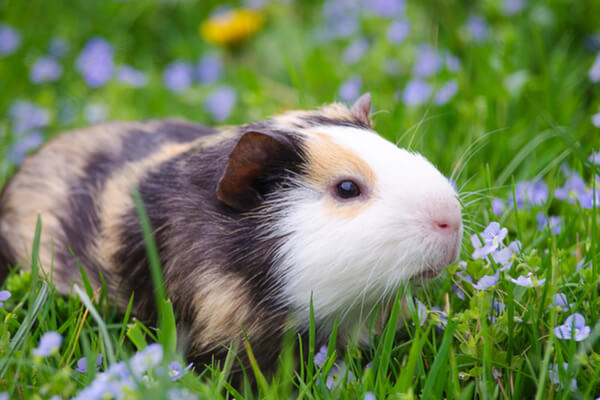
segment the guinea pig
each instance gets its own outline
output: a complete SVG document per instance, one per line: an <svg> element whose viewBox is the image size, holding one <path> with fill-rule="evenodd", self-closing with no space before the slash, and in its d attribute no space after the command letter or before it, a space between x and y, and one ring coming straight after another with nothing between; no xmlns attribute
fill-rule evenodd
<svg viewBox="0 0 600 400"><path fill-rule="evenodd" d="M28 268L38 213L43 223L39 258L41 270L50 275L59 292L70 293L73 282L80 282L79 261L95 289L102 286L101 273L110 299L123 311L133 293L133 315L144 320L156 319L152 284L145 247L131 189L138 188L150 219L162 264L167 295L174 305L179 333L184 335L187 357L197 365L225 358L225 345L248 339L261 366L274 362L283 333L292 328L305 335L309 327L311 298L318 341L326 341L337 319L339 337L348 337L368 323L375 306L392 300L398 289L412 278L433 278L458 257L462 235L461 207L451 183L423 156L400 148L379 136L372 128L370 94L364 94L351 108L335 103L313 111L291 111L262 122L217 129L179 121L156 121L107 123L59 135L30 156L6 184L0 198L0 280L5 278L9 265Z"/></svg>

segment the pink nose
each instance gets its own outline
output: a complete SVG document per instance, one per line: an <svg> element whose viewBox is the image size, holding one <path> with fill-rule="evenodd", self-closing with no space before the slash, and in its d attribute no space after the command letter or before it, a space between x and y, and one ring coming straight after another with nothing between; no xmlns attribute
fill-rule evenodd
<svg viewBox="0 0 600 400"><path fill-rule="evenodd" d="M429 206L429 219L433 230L442 234L453 235L460 231L462 224L462 219L459 202L453 198L448 198L444 199L440 199Z"/></svg>

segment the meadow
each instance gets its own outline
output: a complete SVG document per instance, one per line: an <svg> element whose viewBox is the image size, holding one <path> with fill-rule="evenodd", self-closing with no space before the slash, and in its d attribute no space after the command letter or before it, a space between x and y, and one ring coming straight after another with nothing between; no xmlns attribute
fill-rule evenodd
<svg viewBox="0 0 600 400"><path fill-rule="evenodd" d="M227 375L235 358L232 352L225 365L188 366L175 350L173 317L168 302L157 299L164 317L156 328L116 311L103 292L95 293L85 285L70 297L61 296L39 271L13 271L0 288L0 399L195 399L212 398L487 399L600 398L600 96L600 0L334 0L229 2L178 0L121 0L60 2L4 0L0 4L0 188L29 153L60 132L103 121L176 117L212 125L252 122L289 109L309 109L335 100L351 104L363 91L372 93L375 130L399 146L420 152L456 183L463 207L465 229L461 258L437 279L402 288L411 316L396 333L397 312L370 348L349 347L344 355L335 351L335 336L328 348L314 349L294 368L295 335L288 336L275 376L265 375L255 366L246 373L254 385L231 386ZM36 266L36 244L31 259Z"/></svg>

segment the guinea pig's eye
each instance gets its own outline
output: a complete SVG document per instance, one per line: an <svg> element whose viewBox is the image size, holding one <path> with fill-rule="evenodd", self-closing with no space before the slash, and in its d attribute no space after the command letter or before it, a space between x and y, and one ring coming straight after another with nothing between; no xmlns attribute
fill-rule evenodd
<svg viewBox="0 0 600 400"><path fill-rule="evenodd" d="M359 186L354 182L350 180L344 180L337 184L336 188L336 192L339 197L343 199L347 199L359 196L361 193Z"/></svg>

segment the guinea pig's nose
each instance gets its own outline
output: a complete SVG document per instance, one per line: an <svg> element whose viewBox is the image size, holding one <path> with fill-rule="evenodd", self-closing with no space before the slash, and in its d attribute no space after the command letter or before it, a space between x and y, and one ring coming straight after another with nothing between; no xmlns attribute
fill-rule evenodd
<svg viewBox="0 0 600 400"><path fill-rule="evenodd" d="M433 230L442 234L454 234L461 230L462 225L462 221L459 203L454 199L451 201L438 203L438 204L430 209L430 219Z"/></svg>

